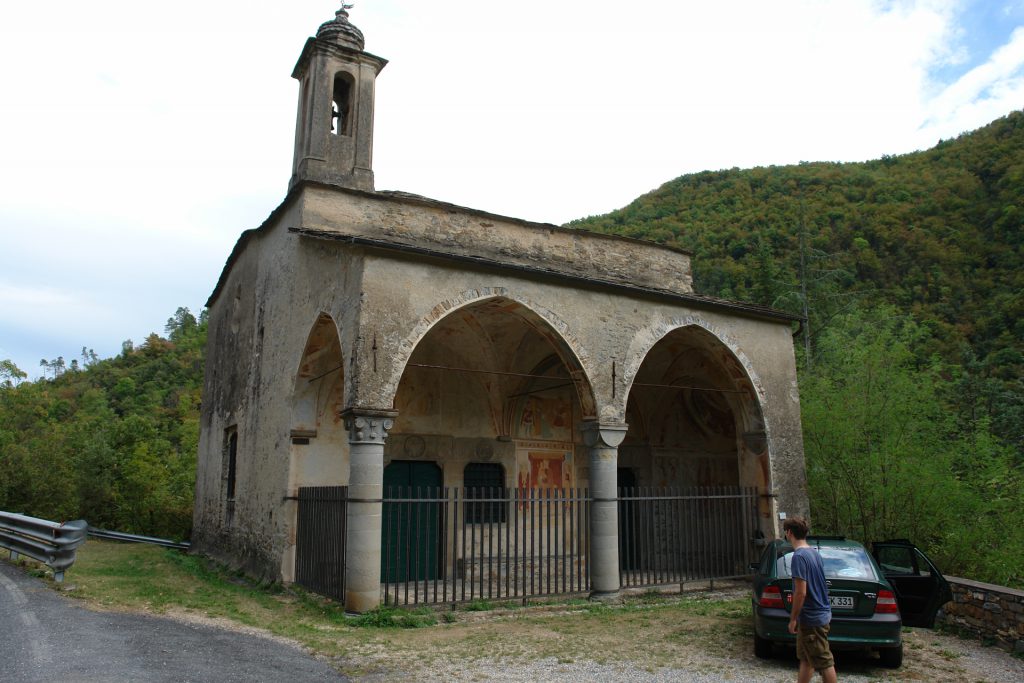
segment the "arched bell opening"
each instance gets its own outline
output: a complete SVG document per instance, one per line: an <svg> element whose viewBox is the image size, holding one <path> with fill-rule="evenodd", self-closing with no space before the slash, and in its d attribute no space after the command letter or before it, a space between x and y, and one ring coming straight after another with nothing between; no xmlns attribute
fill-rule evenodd
<svg viewBox="0 0 1024 683"><path fill-rule="evenodd" d="M586 469L582 464L581 419L593 414L593 395L578 359L564 339L542 317L523 304L504 297L493 297L455 309L436 322L416 345L399 381L393 404L397 414L385 446L385 467L423 477L406 481L405 494L427 495L432 468L415 468L408 463L428 463L440 467L442 484L453 495L489 498L511 497L519 490L539 489L552 490L585 485ZM499 542L493 535L504 533L516 513L511 503L469 503L452 508L445 518L448 539L464 532L468 537L465 547L450 543L435 554L450 570L445 575L459 574L489 542ZM382 558L382 582L417 577L390 570L387 558ZM397 544L388 534L402 533L415 538L407 529L383 529L382 548ZM434 557L436 539L421 540L420 556ZM399 489L385 489L384 498L399 497ZM420 578L431 578L432 567L420 568ZM385 502L385 515L398 519ZM393 480L385 469L385 482Z"/></svg>
<svg viewBox="0 0 1024 683"><path fill-rule="evenodd" d="M354 89L354 83L352 75L344 71L340 71L334 76L332 95L331 133L335 135L348 136L352 134L352 104Z"/></svg>
<svg viewBox="0 0 1024 683"><path fill-rule="evenodd" d="M282 573L286 581L294 580L297 505L295 501L301 487L347 486L349 475L349 440L341 414L344 404L344 363L338 331L333 318L322 312L313 324L300 360L295 379L291 412L287 494L285 516L290 521L285 555L282 564Z"/></svg>

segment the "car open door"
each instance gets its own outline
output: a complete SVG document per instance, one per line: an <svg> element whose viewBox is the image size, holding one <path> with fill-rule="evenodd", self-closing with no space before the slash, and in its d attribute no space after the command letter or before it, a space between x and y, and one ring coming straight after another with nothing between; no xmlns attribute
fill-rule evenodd
<svg viewBox="0 0 1024 683"><path fill-rule="evenodd" d="M872 552L885 577L894 587L903 623L908 626L933 627L938 609L953 597L948 583L928 557L905 538L872 543Z"/></svg>

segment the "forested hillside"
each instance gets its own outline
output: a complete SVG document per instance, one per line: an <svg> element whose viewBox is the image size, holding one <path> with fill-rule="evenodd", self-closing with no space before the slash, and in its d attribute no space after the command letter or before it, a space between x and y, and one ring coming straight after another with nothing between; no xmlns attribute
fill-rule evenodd
<svg viewBox="0 0 1024 683"><path fill-rule="evenodd" d="M1015 112L979 130L942 142L928 151L862 163L824 163L699 173L676 178L618 211L571 222L572 227L653 240L693 251L695 289L701 293L765 304L808 315L807 334L797 338L805 439L812 509L819 531L836 531L867 540L884 536L909 536L934 552L951 571L999 582L1022 584L1024 573L1024 374L1024 112Z"/></svg>
<svg viewBox="0 0 1024 683"><path fill-rule="evenodd" d="M187 539L190 535L206 325L182 307L167 323L167 339L152 333L138 348L126 341L120 356L103 360L87 349L82 349L82 358L68 362L61 358L41 362L48 377L18 384L21 372L8 362L2 367L0 391L0 509L58 520L85 518L95 527Z"/></svg>

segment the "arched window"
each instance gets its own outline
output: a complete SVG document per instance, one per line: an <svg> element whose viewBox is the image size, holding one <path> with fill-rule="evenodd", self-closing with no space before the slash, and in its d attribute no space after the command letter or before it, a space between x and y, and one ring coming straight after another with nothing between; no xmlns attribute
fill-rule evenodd
<svg viewBox="0 0 1024 683"><path fill-rule="evenodd" d="M463 481L466 492L465 517L466 523L502 523L506 521L507 505L503 500L505 492L505 478L504 467L497 463L470 463L465 466ZM467 502L471 499L487 499L480 502Z"/></svg>
<svg viewBox="0 0 1024 683"><path fill-rule="evenodd" d="M331 130L334 135L351 135L351 111L352 87L353 83L352 78L349 74L342 72L335 75L333 89Z"/></svg>

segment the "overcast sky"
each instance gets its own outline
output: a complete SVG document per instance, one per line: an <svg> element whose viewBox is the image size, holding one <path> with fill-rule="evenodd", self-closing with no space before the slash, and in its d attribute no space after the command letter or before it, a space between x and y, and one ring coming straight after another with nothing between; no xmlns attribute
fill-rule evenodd
<svg viewBox="0 0 1024 683"><path fill-rule="evenodd" d="M1024 0L774 0L654 1L554 0L519 4L469 0L359 0L350 15L366 36L366 50L390 60L377 81L374 164L377 189L398 189L492 212L552 223L609 211L677 176L702 170L815 161L857 161L922 149L1024 107ZM6 3L0 23L0 353L36 378L41 358L76 358L84 345L106 358L119 352L122 341L161 332L178 305L201 310L240 231L258 226L285 195L290 169L298 85L289 75L306 39L339 8L333 0L140 2L132 0Z"/></svg>

